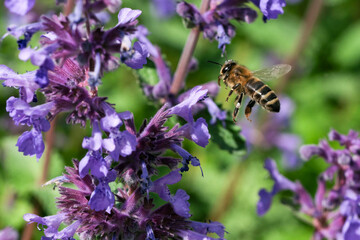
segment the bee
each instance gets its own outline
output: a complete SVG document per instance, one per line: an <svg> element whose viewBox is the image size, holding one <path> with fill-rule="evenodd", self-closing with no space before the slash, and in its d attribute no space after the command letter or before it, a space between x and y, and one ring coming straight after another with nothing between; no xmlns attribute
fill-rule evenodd
<svg viewBox="0 0 360 240"><path fill-rule="evenodd" d="M257 103L269 112L280 112L280 102L277 96L273 90L271 90L269 86L262 82L268 80L281 77L291 70L291 66L286 64L281 64L255 71L251 71L243 65L240 65L236 62L232 60L227 60L223 65L210 61L208 61L222 66L218 78L218 83L219 87L221 79L226 87L230 87L231 89L226 99L226 102L234 91L237 95L235 102L235 108L233 112L233 121L236 122L236 117L244 97L244 95L248 95L251 99L245 109L245 116L250 121L249 117L256 102Z"/></svg>

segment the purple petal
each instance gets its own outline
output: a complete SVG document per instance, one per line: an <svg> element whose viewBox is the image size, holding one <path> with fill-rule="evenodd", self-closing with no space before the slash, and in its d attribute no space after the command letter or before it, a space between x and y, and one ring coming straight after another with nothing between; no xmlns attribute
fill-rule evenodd
<svg viewBox="0 0 360 240"><path fill-rule="evenodd" d="M211 222L207 223L191 221L191 223L190 224L194 231L205 235L208 233L216 233L220 238L224 238L225 228L221 223L217 222Z"/></svg>
<svg viewBox="0 0 360 240"><path fill-rule="evenodd" d="M43 141L41 132L37 131L33 128L31 131L27 131L22 134L18 139L16 146L18 146L19 150L19 152L23 152L24 155L29 155L31 156L36 155L38 161L40 159L44 151L45 146Z"/></svg>
<svg viewBox="0 0 360 240"><path fill-rule="evenodd" d="M269 209L271 205L272 201L272 199L274 195L268 192L264 189L261 189L258 194L260 198L257 204L257 213L259 216L263 216Z"/></svg>
<svg viewBox="0 0 360 240"><path fill-rule="evenodd" d="M276 191L276 193L282 190L291 190L295 192L296 190L296 184L289 180L278 172L275 161L274 161L270 159L266 159L264 167L267 171L268 170L271 177L275 182L272 192L275 193Z"/></svg>
<svg viewBox="0 0 360 240"><path fill-rule="evenodd" d="M66 227L62 230L56 234L54 236L55 239L73 239L73 237L76 231L79 227L81 225L81 221L79 220L76 221L70 225Z"/></svg>
<svg viewBox="0 0 360 240"><path fill-rule="evenodd" d="M215 124L216 120L224 121L226 118L226 111L222 111L215 103L211 98L208 98L204 100L204 105L205 103L211 116L210 124Z"/></svg>
<svg viewBox="0 0 360 240"><path fill-rule="evenodd" d="M0 231L0 239L3 240L18 240L19 238L19 233L14 229L10 227L7 227L1 230Z"/></svg>
<svg viewBox="0 0 360 240"><path fill-rule="evenodd" d="M5 80L2 85L9 87L22 88L25 90L23 95L22 98L24 100L28 103L32 102L34 98L35 91L41 87L35 82L35 79L36 71L29 72L22 74L18 74L16 73L11 69L4 65L0 65L0 80Z"/></svg>
<svg viewBox="0 0 360 240"><path fill-rule="evenodd" d="M118 129L122 124L122 122L120 118L117 113L116 114L115 110L114 110L110 112L106 112L106 116L101 119L101 127L104 131L111 132L114 130L112 129Z"/></svg>
<svg viewBox="0 0 360 240"><path fill-rule="evenodd" d="M53 237L54 235L58 233L58 229L60 225L66 218L66 214L64 213L58 213L60 214L44 217L39 217L38 215L32 214L26 214L23 216L24 220L30 223L35 222L39 224L47 226L48 227L44 230L45 236L49 237Z"/></svg>
<svg viewBox="0 0 360 240"><path fill-rule="evenodd" d="M299 151L300 153L301 158L305 160L309 160L311 157L316 155L321 156L325 156L325 154L324 150L316 145L304 145L306 146L302 146Z"/></svg>
<svg viewBox="0 0 360 240"><path fill-rule="evenodd" d="M348 218L346 221L342 230L342 235L343 233L344 240L353 240L360 239L360 220L356 218Z"/></svg>
<svg viewBox="0 0 360 240"><path fill-rule="evenodd" d="M129 23L134 21L137 17L139 17L142 12L143 11L137 10L133 10L129 8L123 8L119 11L118 18L118 25L124 25L129 24Z"/></svg>
<svg viewBox="0 0 360 240"><path fill-rule="evenodd" d="M130 50L126 52L121 54L121 61L127 65L128 66L134 69L139 69L143 67L143 65L147 63L147 62L146 58L150 55L149 54L144 44L143 44L138 41L136 42L135 42L133 46L133 50Z"/></svg>
<svg viewBox="0 0 360 240"><path fill-rule="evenodd" d="M195 157L194 157L188 152L180 146L176 144L171 144L171 146L172 150L178 153L183 159L182 163L183 165L183 166L180 170L181 172L188 171L189 169L188 165L189 165L190 161L191 162L193 166L200 166L200 161ZM201 170L202 172L202 169Z"/></svg>
<svg viewBox="0 0 360 240"><path fill-rule="evenodd" d="M113 140L115 145L115 150L111 152L109 153L116 162L120 156L124 157L129 155L134 151L136 150L137 143L136 136L135 136L126 130L125 131L116 133L111 133L110 136Z"/></svg>
<svg viewBox="0 0 360 240"><path fill-rule="evenodd" d="M183 131L182 135L191 140L200 146L205 147L209 142L210 137L211 137L209 133L208 126L205 119L203 118L198 118L195 123L191 124L192 123L188 123L181 127L178 131Z"/></svg>
<svg viewBox="0 0 360 240"><path fill-rule="evenodd" d="M4 4L8 9L11 12L20 15L24 15L32 9L35 4L35 0L5 0Z"/></svg>
<svg viewBox="0 0 360 240"><path fill-rule="evenodd" d="M178 189L175 195L171 197L169 202L170 202L173 207L174 211L180 216L187 218L188 218L192 215L188 212L190 211L189 207L190 205L188 201L190 198L190 197L184 190L180 189Z"/></svg>
<svg viewBox="0 0 360 240"><path fill-rule="evenodd" d="M93 126L92 137L86 137L83 139L82 146L85 149L96 151L100 150L100 149L102 146L102 132L101 132L99 127L98 122L95 122L91 125Z"/></svg>
<svg viewBox="0 0 360 240"><path fill-rule="evenodd" d="M91 195L90 197L89 204L91 208L92 209L96 211L102 211L106 210L109 214L110 212L112 207L113 207L115 200L114 196L107 182L100 182L96 187L94 191Z"/></svg>
<svg viewBox="0 0 360 240"><path fill-rule="evenodd" d="M252 1L261 11L264 15L266 19L275 19L277 18L279 14L283 14L283 9L286 5L286 4L285 0L252 0Z"/></svg>
<svg viewBox="0 0 360 240"><path fill-rule="evenodd" d="M152 186L151 187L150 191L155 192L159 195L159 197L166 201L169 201L171 194L167 186L168 185L174 184L180 181L182 177L182 176L177 169L164 176L154 181Z"/></svg>
<svg viewBox="0 0 360 240"><path fill-rule="evenodd" d="M219 24L218 26L217 24L217 34L216 39L218 42L218 48L222 50L224 53L225 49L225 46L228 44L230 44L231 40L230 38L225 31L223 25Z"/></svg>
<svg viewBox="0 0 360 240"><path fill-rule="evenodd" d="M156 240L153 230L150 225L146 225L146 240Z"/></svg>
<svg viewBox="0 0 360 240"><path fill-rule="evenodd" d="M181 117L187 121L188 122L193 123L193 118L191 108L198 102L202 100L206 97L207 93L207 90L202 88L201 86L197 86L192 89L191 89L190 93L186 99L185 99L181 102L168 110L170 110L170 114L175 114Z"/></svg>

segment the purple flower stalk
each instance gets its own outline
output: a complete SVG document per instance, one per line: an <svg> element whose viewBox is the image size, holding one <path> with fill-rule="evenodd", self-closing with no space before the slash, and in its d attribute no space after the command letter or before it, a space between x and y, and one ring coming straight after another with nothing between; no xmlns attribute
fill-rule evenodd
<svg viewBox="0 0 360 240"><path fill-rule="evenodd" d="M314 198L307 192L299 182L292 182L278 172L275 162L269 159L265 161L265 167L269 172L271 177L275 183L271 193L264 189L259 191L260 200L258 203L258 214L262 215L266 213L270 207L274 195L283 190L289 190L294 193L293 206L299 206L297 211L301 214L309 216L315 229L313 239L319 240L324 239L337 239L352 240L360 238L360 227L358 213L358 207L360 199L359 185L358 181L359 173L359 159L360 139L357 132L350 130L349 135L344 135L340 134L332 129L329 134L329 139L337 142L345 148L339 150L331 148L327 141L323 140L317 145L305 145L300 149L300 153L304 160L308 160L313 156L319 156L330 166L318 177L318 187Z"/></svg>

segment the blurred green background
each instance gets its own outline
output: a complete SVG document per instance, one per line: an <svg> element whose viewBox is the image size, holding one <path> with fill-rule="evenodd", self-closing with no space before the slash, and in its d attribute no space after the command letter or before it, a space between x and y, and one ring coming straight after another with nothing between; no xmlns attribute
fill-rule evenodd
<svg viewBox="0 0 360 240"><path fill-rule="evenodd" d="M295 103L290 132L302 138L304 144L317 144L320 139L325 139L331 127L346 135L350 128L359 131L360 113L359 103L360 73L360 1L352 0L312 0L289 4L285 8L285 13L275 20L270 20L265 24L260 17L252 24L234 22L237 31L235 37L227 48L228 58L236 60L254 70L270 64L275 59L280 62L285 62L292 58L294 69L290 79L282 86L283 90ZM280 162L281 156L277 149L264 150L260 147L255 148L246 158L222 150L210 139L210 144L204 149L187 141L184 147L200 159L204 174L202 178L199 168L191 168L184 176L181 182L171 187L173 191L178 188L184 188L190 196L192 220L203 221L207 220L220 221L226 226L226 239L258 240L310 239L313 229L295 217L291 211L280 203L280 198L276 197L270 210L263 218L256 215L257 192L262 188L270 189L273 184L263 166L264 158L271 157ZM54 197L58 194L49 186L42 188L38 185L44 161L44 156L38 163L34 157L25 157L18 153L15 146L17 138L25 128L14 126L5 109L7 99L11 96L17 96L17 90L0 87L0 229L10 225L18 230L21 235L26 223L22 218L23 214L31 212L35 204L40 206L39 216L56 214ZM116 104L117 111L130 111L134 113L136 125L139 127L144 118L151 118L157 110L143 94L133 70L123 66L116 71L105 74L99 95L108 97L109 102ZM174 71L189 32L183 25L178 15L166 20L156 18L150 1L135 1L123 0L123 6L144 10L139 19L149 30L152 43L161 47L162 52ZM66 115L61 115L57 120L55 145L50 168L49 179L61 175L65 165L70 166L72 158L82 159L86 152L81 148L82 138L91 134L90 130L64 124ZM188 75L186 86L188 88L217 79L218 66L209 64L207 60L224 61L217 47L217 42L211 42L200 37L195 53L199 65L197 70ZM316 176L327 167L320 159L312 159L297 170L286 171L280 166L281 172L292 180L299 179L312 194L316 191ZM36 69L28 62L21 62L17 57L18 52L15 38L8 37L0 44L0 64L5 64L19 72ZM61 6L54 8L53 1L37 0L32 18L37 19L37 13L62 11ZM19 21L19 17L12 16L0 5L0 35L4 34L8 25L14 21ZM313 30L308 37L302 33L311 28L306 16L315 17L311 11L316 3L321 3L321 12L315 23ZM215 101L230 113L233 109L233 103L224 101L227 92L223 87ZM40 239L42 232L34 230L33 239ZM306 40L303 48L296 54L299 42ZM279 83L275 81L268 84L276 91ZM116 13L107 27L112 26L116 20ZM198 5L200 1L189 1ZM242 108L240 118L244 118ZM36 45L36 36L32 43Z"/></svg>

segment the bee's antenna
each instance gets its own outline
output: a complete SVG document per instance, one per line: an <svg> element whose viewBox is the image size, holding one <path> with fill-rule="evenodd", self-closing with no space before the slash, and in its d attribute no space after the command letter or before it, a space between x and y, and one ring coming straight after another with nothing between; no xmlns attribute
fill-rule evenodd
<svg viewBox="0 0 360 240"><path fill-rule="evenodd" d="M210 61L207 62L215 64L222 66L223 65L217 62L208 60Z"/></svg>

